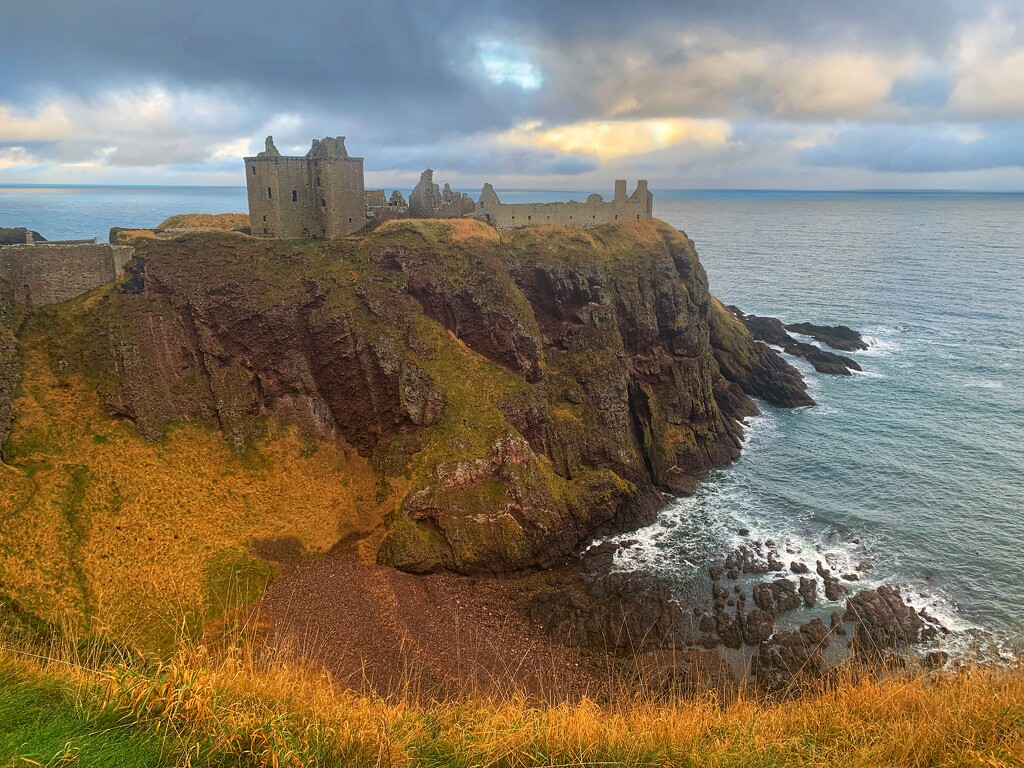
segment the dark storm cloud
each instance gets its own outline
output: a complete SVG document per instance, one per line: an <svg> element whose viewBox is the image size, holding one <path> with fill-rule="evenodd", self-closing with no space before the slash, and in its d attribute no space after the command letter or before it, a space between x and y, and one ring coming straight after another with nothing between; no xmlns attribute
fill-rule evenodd
<svg viewBox="0 0 1024 768"><path fill-rule="evenodd" d="M841 0L636 0L359 0L302 0L293 4L254 0L0 0L0 141L9 158L30 156L43 164L80 163L129 169L160 165L214 170L228 166L242 145L273 131L282 149L307 147L311 135L347 133L352 151L367 158L367 169L414 170L429 164L467 173L574 175L599 169L601 153L498 145L502 132L530 122L552 127L590 121L684 117L725 119L737 126L731 142L715 151L684 148L664 153L666 166L723 163L726 170L754 157L763 167L792 165L800 128L838 120L863 124L947 119L967 102L953 72L965 30L983 22L1006 33L999 46L1024 49L1024 0ZM1024 114L1024 105L997 96L1012 90L991 79L982 103L970 107L987 118ZM131 98L145 99L154 92L167 94L172 107L144 120L132 112ZM799 157L823 164L855 153L853 137ZM47 104L66 117L67 130L50 129ZM985 61L983 76L1013 68ZM636 164L663 162L639 152Z"/></svg>
<svg viewBox="0 0 1024 768"><path fill-rule="evenodd" d="M975 134L959 135L951 134L948 129L932 126L870 126L844 131L828 144L805 149L799 155L808 164L831 167L851 167L874 171L908 173L924 173L985 170L1004 167L1024 167L1024 122L1013 121L984 126Z"/></svg>
<svg viewBox="0 0 1024 768"><path fill-rule="evenodd" d="M25 101L41 88L58 87L82 93L104 84L152 80L191 87L236 86L257 102L268 100L283 110L300 109L316 102L372 121L412 119L425 128L459 121L466 131L511 124L531 112L537 101L514 88L480 85L474 42L482 36L518 39L549 47L619 41L621 48L648 49L656 61L662 52L669 62L681 52L658 37L708 26L750 39L835 43L847 39L882 47L895 45L937 49L949 43L954 22L968 6L925 0L842 2L758 2L743 0L726 4L661 0L631 3L579 0L498 2L494 0L414 2L383 0L356 3L318 0L297 3L190 0L172 3L164 0L4 0L0 12L1 26L18 34L4 34L0 94ZM550 91L561 92L561 83L549 83Z"/></svg>

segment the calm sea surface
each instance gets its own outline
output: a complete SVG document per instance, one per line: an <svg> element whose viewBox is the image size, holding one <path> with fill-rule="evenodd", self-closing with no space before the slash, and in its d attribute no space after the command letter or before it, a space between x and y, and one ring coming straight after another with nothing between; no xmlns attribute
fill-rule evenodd
<svg viewBox="0 0 1024 768"><path fill-rule="evenodd" d="M621 557L621 566L654 569L684 585L709 558L723 555L737 543L736 529L747 526L755 538L774 538L811 564L824 558L840 571L865 562L871 569L861 587L886 582L908 585L914 599L969 635L978 629L1024 638L1024 195L933 193L809 193L695 192L656 194L654 213L694 238L715 295L750 312L778 316L788 322L846 323L864 332L872 344L868 351L854 354L865 370L852 378L823 376L801 364L818 407L789 411L763 406L764 415L752 421L743 459L714 475L693 497L670 505ZM246 211L244 188L46 188L0 187L0 226L27 226L52 239L97 236L104 241L110 226L152 227L174 213ZM509 201L561 199L557 193L519 193L502 196Z"/></svg>

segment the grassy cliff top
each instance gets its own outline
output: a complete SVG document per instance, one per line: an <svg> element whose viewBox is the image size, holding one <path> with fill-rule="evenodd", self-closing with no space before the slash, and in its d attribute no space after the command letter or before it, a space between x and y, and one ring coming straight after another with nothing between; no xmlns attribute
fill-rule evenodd
<svg viewBox="0 0 1024 768"><path fill-rule="evenodd" d="M169 217L156 227L157 231L180 229L190 229L211 228L230 229L249 226L250 221L248 214L236 213L206 214L202 213L188 213Z"/></svg>

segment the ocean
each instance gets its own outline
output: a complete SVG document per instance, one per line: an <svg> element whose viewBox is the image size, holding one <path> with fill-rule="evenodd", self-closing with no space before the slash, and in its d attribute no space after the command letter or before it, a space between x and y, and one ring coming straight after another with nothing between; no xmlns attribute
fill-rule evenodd
<svg viewBox="0 0 1024 768"><path fill-rule="evenodd" d="M655 214L693 237L716 296L751 313L825 324L847 324L863 332L871 347L853 354L865 370L851 377L824 376L797 360L818 406L789 411L762 405L763 415L750 421L743 458L711 475L694 496L669 503L652 526L622 538L635 543L620 552L619 567L652 570L685 590L687 582L706 577L706 566L740 543L738 528L750 528L750 537L783 543L812 568L818 558L844 574L858 564L865 570L856 590L893 582L971 643L1024 638L1024 229L1024 195L956 193L655 192ZM52 239L98 236L103 241L110 226L153 227L172 213L246 211L245 188L108 188L0 187L0 226L27 226ZM568 199L569 194L520 192L502 196L509 201Z"/></svg>

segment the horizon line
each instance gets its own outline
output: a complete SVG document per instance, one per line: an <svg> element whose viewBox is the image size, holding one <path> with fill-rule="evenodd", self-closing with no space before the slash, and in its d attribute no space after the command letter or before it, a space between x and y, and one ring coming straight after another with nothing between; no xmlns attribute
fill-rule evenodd
<svg viewBox="0 0 1024 768"><path fill-rule="evenodd" d="M1024 194L1024 189L919 188L910 187L904 188L764 188L742 187L651 187L651 192L680 193L717 193L726 192L763 193L807 193L830 194L856 193L923 194L955 193L964 194L1002 194L1015 195ZM36 183L0 182L0 189L32 188L71 189L204 189L247 190L245 185L118 184L110 183L81 184L63 183ZM506 192L587 193L587 190L537 187L503 187ZM375 186L366 189L405 189L406 187L391 185ZM452 187L463 191L476 187Z"/></svg>

